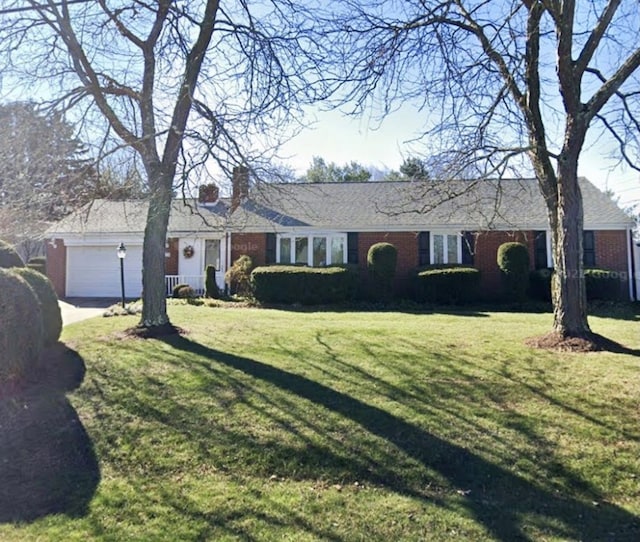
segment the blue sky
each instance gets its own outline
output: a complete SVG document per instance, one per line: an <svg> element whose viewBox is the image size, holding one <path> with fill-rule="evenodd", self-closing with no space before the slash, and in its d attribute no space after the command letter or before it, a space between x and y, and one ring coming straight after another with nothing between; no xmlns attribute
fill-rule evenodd
<svg viewBox="0 0 640 542"><path fill-rule="evenodd" d="M382 168L398 169L404 156L412 154L411 149L419 149L419 144L410 141L420 129L423 120L411 108L406 107L389 116L380 123L372 118L346 116L338 111L316 112L309 117L316 121L314 126L307 129L285 144L280 154L285 162L301 174L308 168L314 155L342 165L353 160L367 166ZM640 204L640 173L625 167L616 166L615 161L606 156L610 148L600 139L585 146L579 165L579 174L586 177L603 190L612 189L620 198L620 204L625 207ZM598 135L593 131L592 140Z"/></svg>

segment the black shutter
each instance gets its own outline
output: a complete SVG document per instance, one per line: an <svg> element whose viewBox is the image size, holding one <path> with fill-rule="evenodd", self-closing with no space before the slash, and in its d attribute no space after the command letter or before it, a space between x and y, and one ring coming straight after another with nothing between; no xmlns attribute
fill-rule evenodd
<svg viewBox="0 0 640 542"><path fill-rule="evenodd" d="M474 266L475 242L475 234L472 232L462 232L462 259L461 263L465 265Z"/></svg>
<svg viewBox="0 0 640 542"><path fill-rule="evenodd" d="M595 267L596 265L595 242L594 231L586 230L583 233L583 263L585 267Z"/></svg>
<svg viewBox="0 0 640 542"><path fill-rule="evenodd" d="M534 231L534 263L535 269L544 269L548 267L547 240L547 236L546 231Z"/></svg>
<svg viewBox="0 0 640 542"><path fill-rule="evenodd" d="M358 232L351 232L347 234L347 262L350 264L358 264Z"/></svg>
<svg viewBox="0 0 640 542"><path fill-rule="evenodd" d="M418 237L418 266L425 266L430 264L430 232L427 231L423 232L419 232Z"/></svg>
<svg viewBox="0 0 640 542"><path fill-rule="evenodd" d="M265 264L271 264L276 263L276 233L266 233L266 243Z"/></svg>

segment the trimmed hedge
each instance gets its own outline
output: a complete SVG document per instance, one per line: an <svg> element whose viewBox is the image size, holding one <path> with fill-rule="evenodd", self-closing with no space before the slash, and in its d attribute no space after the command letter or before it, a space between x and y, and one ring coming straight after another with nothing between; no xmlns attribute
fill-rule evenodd
<svg viewBox="0 0 640 542"><path fill-rule="evenodd" d="M15 268L10 271L24 278L34 291L41 305L43 324L43 341L45 346L49 346L55 344L59 339L62 329L63 323L57 296L50 280L40 272L28 267L22 268Z"/></svg>
<svg viewBox="0 0 640 542"><path fill-rule="evenodd" d="M258 301L266 303L282 303L289 304L298 303L308 305L338 303L353 298L357 284L357 274L350 268L340 266L317 268L283 265L256 267L251 274L254 296Z"/></svg>
<svg viewBox="0 0 640 542"><path fill-rule="evenodd" d="M19 267L21 268L25 266L24 262L13 246L8 243L4 241L0 240L0 268L8 268Z"/></svg>
<svg viewBox="0 0 640 542"><path fill-rule="evenodd" d="M620 274L619 272L602 269L584 269L587 300L619 300L623 299ZM530 274L530 282L529 295L534 299L546 301L551 301L551 283L553 272L553 268L532 271Z"/></svg>
<svg viewBox="0 0 640 542"><path fill-rule="evenodd" d="M506 301L521 302L525 302L529 285L529 254L526 245L516 242L503 243L498 249L497 256L497 263L502 273L503 290L503 294Z"/></svg>
<svg viewBox="0 0 640 542"><path fill-rule="evenodd" d="M478 299L480 282L480 271L472 267L455 266L449 267L435 266L420 270L416 274L414 280L414 289L416 301L443 304L463 304L473 302Z"/></svg>
<svg viewBox="0 0 640 542"><path fill-rule="evenodd" d="M4 384L19 381L31 375L38 366L43 345L42 313L36 293L23 278L10 271L0 268L0 384Z"/></svg>
<svg viewBox="0 0 640 542"><path fill-rule="evenodd" d="M622 297L622 290L621 286L620 273L603 269L597 269L585 269L585 276L587 296L587 300L620 300Z"/></svg>

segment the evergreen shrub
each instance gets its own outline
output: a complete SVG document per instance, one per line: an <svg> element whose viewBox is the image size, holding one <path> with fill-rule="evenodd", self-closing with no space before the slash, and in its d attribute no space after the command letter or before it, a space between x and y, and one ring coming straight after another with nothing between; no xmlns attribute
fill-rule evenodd
<svg viewBox="0 0 640 542"><path fill-rule="evenodd" d="M209 298L218 299L220 298L220 291L216 281L216 270L215 266L211 265L207 265L205 271L205 296Z"/></svg>
<svg viewBox="0 0 640 542"><path fill-rule="evenodd" d="M256 267L251 274L254 296L258 301L266 303L282 303L289 304L298 303L307 305L339 303L352 298L357 286L357 273L349 267L343 266L337 266L318 268L282 265Z"/></svg>
<svg viewBox="0 0 640 542"><path fill-rule="evenodd" d="M498 248L497 257L497 262L501 271L503 288L503 294L505 301L512 302L523 302L526 300L529 287L529 253L526 245L516 242L508 242L503 244Z"/></svg>
<svg viewBox="0 0 640 542"><path fill-rule="evenodd" d="M385 242L373 244L369 249L367 259L367 265L372 282L372 297L378 300L385 301L389 300L392 296L393 288L393 280L395 275L397 263L397 249L393 244Z"/></svg>
<svg viewBox="0 0 640 542"><path fill-rule="evenodd" d="M12 272L0 268L0 384L20 381L37 370L43 346L43 331L41 307L35 292L23 278Z"/></svg>
<svg viewBox="0 0 640 542"><path fill-rule="evenodd" d="M436 266L418 270L414 279L415 301L442 304L463 304L475 302L479 298L480 276L480 271L472 267L458 266L446 267Z"/></svg>
<svg viewBox="0 0 640 542"><path fill-rule="evenodd" d="M14 274L21 276L31 287L34 291L41 306L43 325L43 342L44 346L49 346L55 344L59 339L62 329L63 323L58 299L53 286L49 279L41 273L29 267L15 268L11 270Z"/></svg>
<svg viewBox="0 0 640 542"><path fill-rule="evenodd" d="M23 267L25 266L24 262L13 246L8 243L4 241L0 240L0 268L4 268Z"/></svg>

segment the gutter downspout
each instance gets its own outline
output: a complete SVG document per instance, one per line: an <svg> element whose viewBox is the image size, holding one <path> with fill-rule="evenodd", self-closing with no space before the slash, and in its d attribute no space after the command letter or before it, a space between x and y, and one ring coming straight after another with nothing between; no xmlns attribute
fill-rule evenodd
<svg viewBox="0 0 640 542"><path fill-rule="evenodd" d="M629 240L628 265L629 275L629 292L631 301L638 301L638 289L636 271L637 273L636 264L636 248L633 237L633 230L628 228Z"/></svg>

